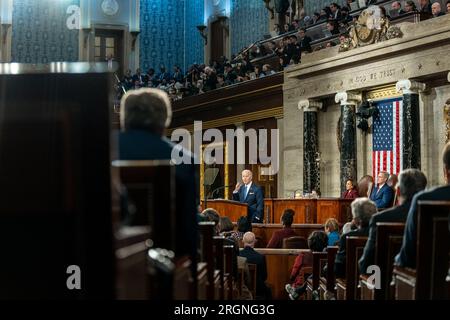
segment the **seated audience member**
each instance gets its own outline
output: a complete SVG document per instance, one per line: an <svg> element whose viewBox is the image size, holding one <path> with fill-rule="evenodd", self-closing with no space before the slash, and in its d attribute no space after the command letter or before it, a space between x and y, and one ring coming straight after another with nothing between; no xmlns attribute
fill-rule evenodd
<svg viewBox="0 0 450 320"><path fill-rule="evenodd" d="M317 21L318 23L327 21L329 18L329 12L331 13L330 9L328 7L324 7L320 12L320 15L318 21Z"/></svg>
<svg viewBox="0 0 450 320"><path fill-rule="evenodd" d="M221 231L221 224L222 218L216 210L211 208L206 208L201 214L205 217L205 221L214 222L215 226L215 235L220 235ZM225 237L224 245L233 245L234 253L232 258L233 262L233 278L237 279L238 272L237 261L237 257L239 254L239 244L233 239ZM229 225L224 227L225 229L229 229ZM225 225L228 222L224 222Z"/></svg>
<svg viewBox="0 0 450 320"><path fill-rule="evenodd" d="M342 194L342 198L345 199L354 199L358 197L359 196L358 193L357 189L355 187L352 179L348 179L346 182L346 191Z"/></svg>
<svg viewBox="0 0 450 320"><path fill-rule="evenodd" d="M306 34L306 29L302 28L299 32L300 40L300 49L301 53L306 52L312 52L312 48L311 45L312 39L308 36Z"/></svg>
<svg viewBox="0 0 450 320"><path fill-rule="evenodd" d="M420 12L425 13L432 13L432 6L430 2L430 0L419 0L419 2Z"/></svg>
<svg viewBox="0 0 450 320"><path fill-rule="evenodd" d="M320 13L316 12L314 12L314 13L310 20L309 19L309 23L308 25L310 26L315 24L319 21L320 17Z"/></svg>
<svg viewBox="0 0 450 320"><path fill-rule="evenodd" d="M361 273L366 273L369 266L374 264L375 249L377 234L377 222L405 222L410 208L413 197L416 193L425 189L427 182L425 175L420 170L414 169L408 169L401 172L399 178L399 206L381 212L373 215L369 224L369 237L364 249L364 253L359 261L359 266Z"/></svg>
<svg viewBox="0 0 450 320"><path fill-rule="evenodd" d="M250 224L246 216L242 216L238 219L237 224L237 231L231 232L230 237L230 238L234 239L239 242L239 241L243 239L243 235L247 232L252 230L251 222Z"/></svg>
<svg viewBox="0 0 450 320"><path fill-rule="evenodd" d="M246 232L243 237L244 249L240 251L239 256L247 258L247 263L256 265L256 293L257 297L270 300L271 298L271 290L266 286L265 282L267 279L267 273L266 260L265 256L255 251L254 247L256 240L255 234L251 232Z"/></svg>
<svg viewBox="0 0 450 320"><path fill-rule="evenodd" d="M177 146L164 137L164 130L170 125L172 113L170 101L166 93L160 90L151 88L143 88L138 90L126 92L121 101L120 118L122 130L119 135L119 159L124 160L155 160L172 159L172 151ZM176 224L175 228L176 236L175 251L176 255L190 254L195 262L196 255L197 225L197 208L198 198L196 192L197 188L195 174L195 166L190 164L180 164L175 166L176 198ZM183 155L194 158L188 150L180 149Z"/></svg>
<svg viewBox="0 0 450 320"><path fill-rule="evenodd" d="M281 218L281 222L283 226L282 230L275 231L272 236L267 246L267 248L282 248L283 239L295 236L297 236L296 232L291 228L292 222L293 224L293 219L295 212L291 209L286 209L283 213Z"/></svg>
<svg viewBox="0 0 450 320"><path fill-rule="evenodd" d="M358 228L357 230L351 231L345 234L343 234L340 240L339 250L336 255L334 271L337 278L345 278L346 270L346 243L347 237L356 236L368 236L369 230L369 222L373 214L377 213L377 209L375 203L367 198L357 198L352 202L351 207L353 217L354 221Z"/></svg>
<svg viewBox="0 0 450 320"><path fill-rule="evenodd" d="M377 208L389 208L392 204L394 193L393 189L386 183L389 177L389 173L381 171L383 172L379 172L377 179L377 186L373 189L371 194L370 199L375 202Z"/></svg>
<svg viewBox="0 0 450 320"><path fill-rule="evenodd" d="M339 229L339 225L337 220L333 218L328 218L330 219L327 219L324 226L325 232L328 237L328 246L334 246L338 244L340 238Z"/></svg>
<svg viewBox="0 0 450 320"><path fill-rule="evenodd" d="M418 11L416 5L414 1L410 0L409 0L405 2L405 13L417 12Z"/></svg>
<svg viewBox="0 0 450 320"><path fill-rule="evenodd" d="M337 3L333 2L334 3L331 3L329 7L331 12L331 13L329 16L329 18L337 21L341 20L341 11L340 7Z"/></svg>
<svg viewBox="0 0 450 320"><path fill-rule="evenodd" d="M438 17L446 14L441 11L441 4L438 2L434 2L432 5L432 12L433 18Z"/></svg>
<svg viewBox="0 0 450 320"><path fill-rule="evenodd" d="M353 21L353 17L349 14L349 9L347 7L343 7L341 10L341 19L339 21L340 24L347 25Z"/></svg>
<svg viewBox="0 0 450 320"><path fill-rule="evenodd" d="M272 70L271 66L268 64L264 64L262 67L262 74L261 72L260 77L268 76L272 75L276 73L274 70Z"/></svg>
<svg viewBox="0 0 450 320"><path fill-rule="evenodd" d="M293 266L290 277L291 284L286 284L285 288L288 293L291 300L297 300L300 294L304 293L304 289L303 286L309 274L304 273L304 268L308 267L312 267L313 259L312 252L322 252L327 246L328 239L326 234L322 231L314 231L308 238L308 246L311 251L301 252L296 258Z"/></svg>
<svg viewBox="0 0 450 320"><path fill-rule="evenodd" d="M222 217L220 217L219 224L219 232L220 234L225 236L226 238L230 236L230 234L234 229L233 223L231 221L228 217L224 216Z"/></svg>
<svg viewBox="0 0 450 320"><path fill-rule="evenodd" d="M215 209L211 208L206 208L202 213L202 214L205 218L205 221L214 222L215 228L215 235L218 235L220 232L220 216L218 212Z"/></svg>
<svg viewBox="0 0 450 320"><path fill-rule="evenodd" d="M406 13L401 7L401 5L400 1L395 1L391 4L391 8L390 13L392 17L394 17L402 15Z"/></svg>
<svg viewBox="0 0 450 320"><path fill-rule="evenodd" d="M450 14L450 0L448 0L446 4L446 13L449 14Z"/></svg>
<svg viewBox="0 0 450 320"><path fill-rule="evenodd" d="M416 254L417 232L417 227L418 202L424 200L450 200L450 143L447 143L444 148L442 157L443 161L444 174L446 185L432 189L428 191L423 191L414 196L407 218L403 240L402 247L395 259L395 264L402 267L416 268Z"/></svg>
<svg viewBox="0 0 450 320"><path fill-rule="evenodd" d="M357 230L357 227L353 220L350 222L348 222L343 225L342 230L342 235L349 233L350 231Z"/></svg>
<svg viewBox="0 0 450 320"><path fill-rule="evenodd" d="M327 29L330 34L331 35L335 35L340 33L339 29L335 20L329 20L327 23Z"/></svg>

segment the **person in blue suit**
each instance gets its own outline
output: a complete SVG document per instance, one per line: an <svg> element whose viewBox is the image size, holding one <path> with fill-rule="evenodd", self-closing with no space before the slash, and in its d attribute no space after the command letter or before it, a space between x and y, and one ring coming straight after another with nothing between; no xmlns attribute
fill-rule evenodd
<svg viewBox="0 0 450 320"><path fill-rule="evenodd" d="M234 191L233 192L233 200L248 204L248 213L249 221L252 221L254 223L263 223L263 212L264 204L263 193L261 187L257 185L252 182L252 172L249 170L244 170L242 173L242 183L237 183Z"/></svg>
<svg viewBox="0 0 450 320"><path fill-rule="evenodd" d="M370 196L370 200L374 201L378 209L379 208L388 208L392 206L394 196L394 192L392 188L386 183L389 177L389 173L381 171L383 172L379 172L377 179L377 185L372 191Z"/></svg>
<svg viewBox="0 0 450 320"><path fill-rule="evenodd" d="M450 200L450 143L447 143L444 148L442 157L443 161L444 176L446 183L446 185L434 188L430 190L421 192L415 195L408 213L401 250L395 258L395 265L403 267L416 268L416 254L417 236L418 202L424 200Z"/></svg>

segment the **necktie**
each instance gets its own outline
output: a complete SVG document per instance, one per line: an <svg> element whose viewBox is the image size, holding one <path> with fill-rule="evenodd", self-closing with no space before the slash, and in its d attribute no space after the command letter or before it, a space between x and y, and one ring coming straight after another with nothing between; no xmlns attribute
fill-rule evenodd
<svg viewBox="0 0 450 320"><path fill-rule="evenodd" d="M245 185L244 194L244 199L246 199L248 191L248 185Z"/></svg>

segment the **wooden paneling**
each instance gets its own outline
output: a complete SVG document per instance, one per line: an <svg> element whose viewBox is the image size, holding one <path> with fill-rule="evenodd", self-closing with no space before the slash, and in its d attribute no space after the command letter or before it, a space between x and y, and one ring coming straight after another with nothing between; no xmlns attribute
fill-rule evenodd
<svg viewBox="0 0 450 320"><path fill-rule="evenodd" d="M343 223L351 221L352 217L351 212L350 205L353 200L345 199L322 198L317 201L317 218L316 222L320 224L324 224L328 218L334 218L338 220L338 222Z"/></svg>
<svg viewBox="0 0 450 320"><path fill-rule="evenodd" d="M293 209L295 212L294 219L294 223L298 224L311 223L315 223L316 217L316 199L274 199L273 204L273 221L276 223L280 223L283 212L287 209Z"/></svg>
<svg viewBox="0 0 450 320"><path fill-rule="evenodd" d="M207 207L215 209L219 214L221 216L225 216L229 217L232 222L236 222L242 216L247 216L248 206L245 204L239 202L228 200L223 200L218 199L214 200L207 200ZM201 201L202 208L205 209L204 201Z"/></svg>
<svg viewBox="0 0 450 320"><path fill-rule="evenodd" d="M267 271L268 278L267 276L266 284L272 289L272 298L275 300L284 300L288 299L288 294L285 290L285 285L290 282L290 274L295 260L299 253L309 251L305 249L254 249L258 252L262 254L266 257Z"/></svg>

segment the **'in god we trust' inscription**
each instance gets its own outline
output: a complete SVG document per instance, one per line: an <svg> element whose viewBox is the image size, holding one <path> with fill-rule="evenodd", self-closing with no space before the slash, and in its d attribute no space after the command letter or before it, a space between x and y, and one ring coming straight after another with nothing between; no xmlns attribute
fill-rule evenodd
<svg viewBox="0 0 450 320"><path fill-rule="evenodd" d="M394 77L396 73L396 69L385 69L387 70L383 70L375 72L358 75L353 78L353 82L356 83L365 83L367 82L381 80L389 78Z"/></svg>

